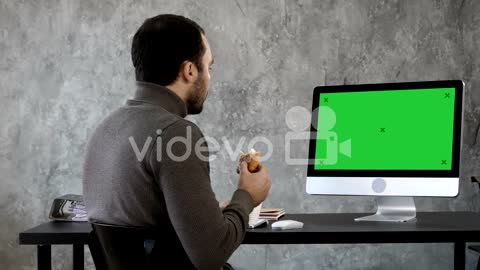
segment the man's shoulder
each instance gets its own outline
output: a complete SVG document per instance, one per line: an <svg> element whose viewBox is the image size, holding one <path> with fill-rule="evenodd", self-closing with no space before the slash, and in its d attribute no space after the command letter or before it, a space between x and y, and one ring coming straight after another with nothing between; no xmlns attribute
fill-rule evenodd
<svg viewBox="0 0 480 270"><path fill-rule="evenodd" d="M200 128L196 124L189 120L184 118L178 117L174 122L163 130L162 129L162 134L164 134L164 138L165 137L186 136L190 134L194 138L199 138L204 137L203 133Z"/></svg>
<svg viewBox="0 0 480 270"><path fill-rule="evenodd" d="M196 131L201 132L201 130L196 123L193 122L185 118L177 117L177 121L175 121L174 126L180 128L184 128L188 127L193 129Z"/></svg>
<svg viewBox="0 0 480 270"><path fill-rule="evenodd" d="M166 110L160 106L156 106L148 104L143 104L139 106L134 106L126 105L118 108L110 113L102 122L102 124L111 125L118 125L122 126L126 123L128 123L128 129L135 131L144 131L148 133L153 132L159 129L164 130L175 124L179 124L182 122L183 118Z"/></svg>

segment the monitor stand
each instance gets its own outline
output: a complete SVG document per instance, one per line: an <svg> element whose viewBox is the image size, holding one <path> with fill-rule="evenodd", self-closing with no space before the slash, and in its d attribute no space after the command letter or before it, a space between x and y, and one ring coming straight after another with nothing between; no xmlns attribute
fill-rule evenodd
<svg viewBox="0 0 480 270"><path fill-rule="evenodd" d="M377 212L373 215L363 217L355 218L355 221L370 221L393 222L405 222L416 218L416 209L413 197L375 197L376 202L377 206Z"/></svg>

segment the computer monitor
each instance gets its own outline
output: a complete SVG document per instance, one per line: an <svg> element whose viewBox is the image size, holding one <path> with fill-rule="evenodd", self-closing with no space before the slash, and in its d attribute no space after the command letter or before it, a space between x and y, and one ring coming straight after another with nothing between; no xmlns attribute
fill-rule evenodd
<svg viewBox="0 0 480 270"><path fill-rule="evenodd" d="M306 189L308 194L336 195L360 195L377 196L377 214L356 219L358 221L407 221L415 218L416 212L413 196L457 197L459 187L460 157L462 138L463 98L463 82L459 80L446 81L416 82L377 84L324 86L314 88Z"/></svg>

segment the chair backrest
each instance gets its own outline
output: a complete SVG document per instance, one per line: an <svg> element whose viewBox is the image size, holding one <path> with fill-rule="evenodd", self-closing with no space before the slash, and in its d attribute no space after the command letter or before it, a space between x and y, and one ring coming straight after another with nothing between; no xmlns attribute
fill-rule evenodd
<svg viewBox="0 0 480 270"><path fill-rule="evenodd" d="M102 224L92 224L93 229L90 246L89 245L95 265L97 270L114 270L149 269L148 257L145 250L144 244L144 240L148 238L144 230L139 228L114 226Z"/></svg>
<svg viewBox="0 0 480 270"><path fill-rule="evenodd" d="M89 235L88 245L96 270L108 270L105 259L105 255L103 254L102 247L97 236L93 230ZM93 225L92 228L93 229Z"/></svg>
<svg viewBox="0 0 480 270"><path fill-rule="evenodd" d="M194 265L190 261L172 226L138 227L129 227L115 226L106 224L92 223L93 229L89 245L95 265L97 270L123 270L162 269L174 265L176 269L195 269Z"/></svg>

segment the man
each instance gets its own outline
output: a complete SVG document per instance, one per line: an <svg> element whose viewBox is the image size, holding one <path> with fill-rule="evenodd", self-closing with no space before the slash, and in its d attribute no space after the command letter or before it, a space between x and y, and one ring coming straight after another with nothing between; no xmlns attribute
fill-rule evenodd
<svg viewBox="0 0 480 270"><path fill-rule="evenodd" d="M83 185L85 202L90 221L94 223L152 228L161 227L161 234L156 237L152 256L158 256L164 265L173 265L177 269L220 269L243 240L248 225L248 214L267 197L270 187L270 181L266 169L262 167L258 172L250 173L243 161L237 189L226 207L220 208L211 187L209 175L209 162L195 150L198 146L207 147L202 133L198 127L184 118L188 114L199 114L207 96L210 77L209 71L213 58L204 30L196 23L182 16L170 15L160 15L146 20L134 36L132 46L132 57L137 83L134 99L128 101L126 105L113 112L99 125L90 139L85 160ZM181 144L179 138L185 138L187 142Z"/></svg>

